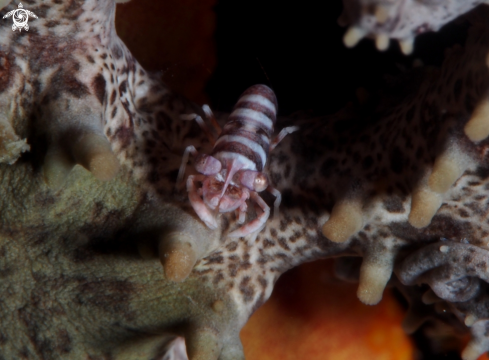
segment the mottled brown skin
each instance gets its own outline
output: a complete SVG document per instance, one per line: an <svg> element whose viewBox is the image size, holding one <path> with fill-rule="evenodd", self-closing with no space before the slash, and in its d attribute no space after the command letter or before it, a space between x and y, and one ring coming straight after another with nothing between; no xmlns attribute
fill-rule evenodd
<svg viewBox="0 0 489 360"><path fill-rule="evenodd" d="M24 5L39 16L27 33L13 33L9 27L0 28L1 71L0 104L4 122L32 147L13 164L0 164L1 194L0 261L1 291L0 324L0 357L7 359L149 359L162 354L172 336L185 336L190 359L244 359L238 333L253 311L269 297L275 281L286 270L306 261L333 256L363 256L363 268L377 267L388 274L393 266L404 290L413 283L425 283L441 289L445 281L479 275L468 268L486 253L489 231L486 202L489 177L486 141L474 144L465 137L462 130L478 101L485 96L489 79L486 57L489 47L489 30L485 23L476 24L464 49L454 50L440 70L422 70L400 93L391 89L375 112L366 113L349 108L330 117L311 119L300 117L279 121L277 128L295 124L301 129L287 137L270 156L269 174L273 184L283 193L279 219L270 219L265 229L255 237L236 240L225 236L237 226L232 213L221 217L218 231L209 231L188 205L187 194L174 188L183 149L192 143L205 154L211 147L195 123L181 120L179 116L200 110L193 104L174 95L152 75L144 71L117 37L113 28L114 4L110 1L43 2L31 0ZM474 160L465 173L443 197L443 204L427 228L417 229L408 223L412 191L431 168L440 151L455 143ZM167 280L156 255L170 233L184 233L199 260L189 277L180 283ZM80 165L86 165L73 145L88 135L105 138L122 167L110 181L100 181ZM363 228L343 243L334 243L324 237L321 230L336 202L353 197L359 201L365 218ZM460 321L468 312L478 316L473 334L478 343L488 342L482 330L488 315L473 308L485 303L484 284L457 303L452 302L465 284L462 280L454 293L438 291L436 295L450 297L447 304ZM421 259L428 258L442 237L463 245L454 246L456 266L446 266L447 276L413 276L451 260L447 256L432 266ZM72 170L56 189L48 186L50 173L46 169L52 149L63 155ZM421 293L411 292L416 312L435 315L432 305L421 304ZM13 136L0 138L4 145ZM16 6L8 5L0 15Z"/></svg>

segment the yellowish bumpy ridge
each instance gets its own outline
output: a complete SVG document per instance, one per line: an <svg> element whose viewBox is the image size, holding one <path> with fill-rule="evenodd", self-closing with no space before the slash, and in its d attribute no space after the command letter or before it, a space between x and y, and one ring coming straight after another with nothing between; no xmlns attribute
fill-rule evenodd
<svg viewBox="0 0 489 360"><path fill-rule="evenodd" d="M186 279L192 270L197 260L197 255L192 245L192 240L189 235L181 232L176 231L164 235L161 237L159 247L159 257L164 269L165 275L170 281L180 282Z"/></svg>
<svg viewBox="0 0 489 360"><path fill-rule="evenodd" d="M433 170L428 182L429 186L433 191L441 194L446 192L450 189L457 179L461 177L470 164L470 160L466 158L460 150L451 148L446 151L436 158Z"/></svg>
<svg viewBox="0 0 489 360"><path fill-rule="evenodd" d="M43 171L44 179L49 187L55 190L60 188L62 186L69 174L75 164L69 155L62 149L58 147L50 147L44 159Z"/></svg>
<svg viewBox="0 0 489 360"><path fill-rule="evenodd" d="M478 104L474 110L470 119L465 126L464 131L467 136L474 142L480 141L485 139L489 134L489 98L485 98Z"/></svg>
<svg viewBox="0 0 489 360"><path fill-rule="evenodd" d="M375 251L373 254L365 253L360 270L359 286L357 292L359 300L368 305L374 305L380 302L382 298L383 292L391 276L393 267L394 255L390 253L388 254L377 254Z"/></svg>
<svg viewBox="0 0 489 360"><path fill-rule="evenodd" d="M389 45L390 39L387 34L378 34L375 40L376 48L380 51L384 51L388 49Z"/></svg>
<svg viewBox="0 0 489 360"><path fill-rule="evenodd" d="M410 55L413 53L414 47L414 37L409 37L411 38L407 38L399 40L399 45L401 50L404 55Z"/></svg>
<svg viewBox="0 0 489 360"><path fill-rule="evenodd" d="M412 195L411 209L408 220L412 226L417 228L421 228L425 227L429 225L433 217L442 204L442 196L439 194L432 191L427 185L422 185L415 189Z"/></svg>
<svg viewBox="0 0 489 360"><path fill-rule="evenodd" d="M351 48L355 46L361 39L367 35L367 32L363 29L359 27L355 26L351 26L346 32L343 38L343 41L346 47Z"/></svg>
<svg viewBox="0 0 489 360"><path fill-rule="evenodd" d="M199 330L189 331L189 335L185 338L188 356L189 360L217 360L219 356L221 351L222 345L217 336L212 330L208 329L197 329Z"/></svg>
<svg viewBox="0 0 489 360"><path fill-rule="evenodd" d="M76 162L83 166L99 179L106 181L112 179L117 173L119 169L119 162L115 155L112 151L109 142L105 137L95 133L89 133L84 135L76 142L72 146L72 152Z"/></svg>
<svg viewBox="0 0 489 360"><path fill-rule="evenodd" d="M477 360L479 356L483 354L486 350L483 346L473 339L467 344L467 345L463 351L462 350L461 358L464 360Z"/></svg>
<svg viewBox="0 0 489 360"><path fill-rule="evenodd" d="M346 241L351 236L363 228L363 215L361 202L354 200L348 200L346 201L340 201L334 205L330 218L324 225L322 229L323 234L331 241L339 243Z"/></svg>

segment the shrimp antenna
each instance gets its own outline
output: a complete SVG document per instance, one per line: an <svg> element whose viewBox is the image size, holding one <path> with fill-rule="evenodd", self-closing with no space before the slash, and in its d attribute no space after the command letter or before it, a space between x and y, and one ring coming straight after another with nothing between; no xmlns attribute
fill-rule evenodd
<svg viewBox="0 0 489 360"><path fill-rule="evenodd" d="M260 61L258 57L256 57L256 59L265 76L267 80L270 85L270 86L273 90L273 85L264 67Z"/></svg>

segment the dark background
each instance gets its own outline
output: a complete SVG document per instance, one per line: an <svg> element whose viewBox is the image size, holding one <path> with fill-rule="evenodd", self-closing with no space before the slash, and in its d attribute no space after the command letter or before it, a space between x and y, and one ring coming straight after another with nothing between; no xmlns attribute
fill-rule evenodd
<svg viewBox="0 0 489 360"><path fill-rule="evenodd" d="M215 8L217 15L217 28L216 35L218 64L213 76L206 89L214 109L228 112L243 91L252 84L263 83L273 88L278 98L280 115L287 115L298 110L312 110L319 115L333 113L355 98L355 91L359 86L371 90L381 87L385 74L394 75L400 73L402 67L410 69L415 59L421 59L425 65L439 65L444 57L444 49L456 43L463 43L466 23L462 21L450 24L437 33L428 33L417 37L413 56L404 56L400 51L396 41L392 41L388 52L378 52L372 39L365 39L353 49L346 49L341 41L346 28L338 26L337 21L342 9L342 2L338 0L316 1L308 0L288 2L265 0L238 1L234 0L221 0Z"/></svg>

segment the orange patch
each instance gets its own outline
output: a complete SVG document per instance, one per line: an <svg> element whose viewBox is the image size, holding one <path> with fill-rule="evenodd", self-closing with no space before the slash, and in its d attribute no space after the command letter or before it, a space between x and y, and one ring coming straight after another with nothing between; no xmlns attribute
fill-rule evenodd
<svg viewBox="0 0 489 360"><path fill-rule="evenodd" d="M306 264L283 275L277 283L273 294L267 303L256 312L240 333L247 359L261 360L326 359L344 360L348 359L363 360L413 360L414 349L411 340L403 331L400 324L404 316L404 312L389 291L385 291L383 300L377 306L368 306L361 303L356 297L356 284L343 283L333 278L331 261L320 261Z"/></svg>

